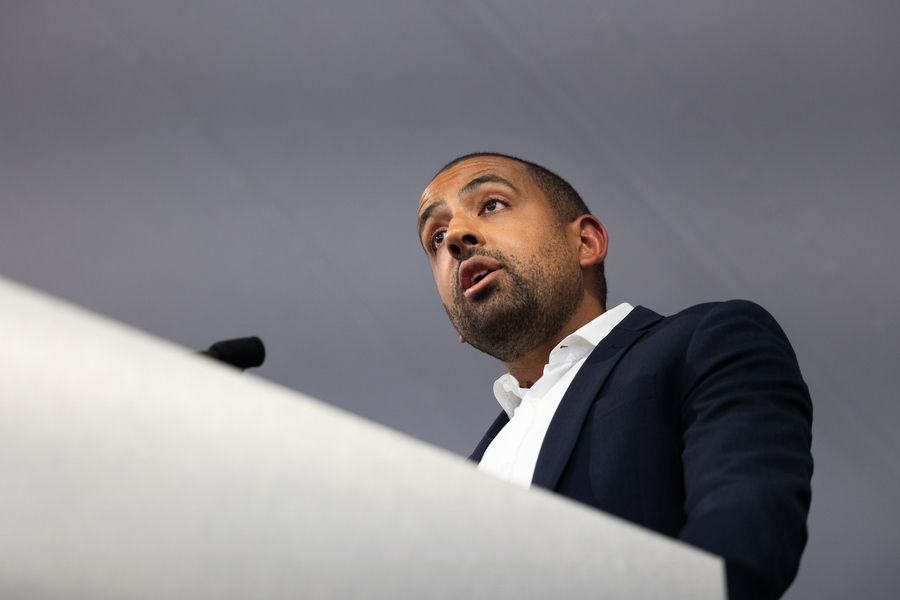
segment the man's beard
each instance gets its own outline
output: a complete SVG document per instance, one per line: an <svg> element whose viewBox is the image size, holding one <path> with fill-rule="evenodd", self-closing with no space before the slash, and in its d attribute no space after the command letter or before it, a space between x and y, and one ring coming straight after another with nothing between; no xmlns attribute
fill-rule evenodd
<svg viewBox="0 0 900 600"><path fill-rule="evenodd" d="M504 282L493 281L473 299L467 300L457 280L453 293L453 305L443 305L451 321L462 337L472 346L504 362L516 361L559 333L581 304L584 292L583 278L580 266L560 250L559 242L553 239L539 259L516 263L497 251L475 250L460 258L460 262L476 255L486 256L496 259L503 265Z"/></svg>

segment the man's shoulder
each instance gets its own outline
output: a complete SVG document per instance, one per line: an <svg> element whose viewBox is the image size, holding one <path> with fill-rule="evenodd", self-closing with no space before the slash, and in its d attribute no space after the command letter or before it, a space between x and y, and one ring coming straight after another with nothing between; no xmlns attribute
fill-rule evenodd
<svg viewBox="0 0 900 600"><path fill-rule="evenodd" d="M775 318L764 308L755 302L739 299L724 301L701 303L682 310L672 315L657 318L657 325L669 325L680 324L684 325L699 324L706 322L718 322L747 319L778 328ZM634 312L636 317L640 317L642 312L657 315L653 311L642 306L638 306Z"/></svg>
<svg viewBox="0 0 900 600"><path fill-rule="evenodd" d="M745 300L731 300L722 302L710 302L692 306L672 315L663 317L644 307L638 306L621 325L626 329L644 331L632 351L645 351L655 348L677 353L688 353L689 348L700 350L711 347L729 346L740 343L789 345L786 335L772 315L758 304Z"/></svg>
<svg viewBox="0 0 900 600"><path fill-rule="evenodd" d="M732 300L711 302L703 303L692 306L666 318L679 318L704 317L710 313L731 314L769 315L768 311L758 304L749 300L737 299Z"/></svg>

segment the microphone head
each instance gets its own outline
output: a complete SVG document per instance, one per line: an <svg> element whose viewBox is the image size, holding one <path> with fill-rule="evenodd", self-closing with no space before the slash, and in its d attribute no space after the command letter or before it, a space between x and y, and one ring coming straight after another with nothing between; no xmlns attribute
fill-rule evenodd
<svg viewBox="0 0 900 600"><path fill-rule="evenodd" d="M243 370L249 368L257 367L264 363L265 355L265 348L261 339L255 336L220 341L215 343L207 350L201 353Z"/></svg>

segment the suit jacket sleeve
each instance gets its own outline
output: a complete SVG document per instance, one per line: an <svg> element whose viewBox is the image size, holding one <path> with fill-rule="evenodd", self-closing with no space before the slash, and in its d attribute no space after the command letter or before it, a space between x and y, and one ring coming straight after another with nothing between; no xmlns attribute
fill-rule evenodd
<svg viewBox="0 0 900 600"><path fill-rule="evenodd" d="M806 519L810 501L810 481L813 466L810 453L812 406L791 346L775 320L758 305L737 300L716 306L701 319L689 343L681 383L681 409L686 523L678 537L684 541L726 557L730 598L778 598L793 580L807 536Z"/></svg>

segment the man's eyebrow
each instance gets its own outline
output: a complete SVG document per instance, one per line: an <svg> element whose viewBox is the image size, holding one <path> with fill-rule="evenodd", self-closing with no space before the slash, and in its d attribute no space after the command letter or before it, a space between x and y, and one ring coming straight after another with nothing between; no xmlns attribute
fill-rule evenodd
<svg viewBox="0 0 900 600"><path fill-rule="evenodd" d="M428 219L432 213L439 209L443 208L447 205L444 200L439 200L426 207L418 217L418 230L419 238L421 238L424 227Z"/></svg>
<svg viewBox="0 0 900 600"><path fill-rule="evenodd" d="M518 189L511 183L507 180L497 175L491 174L487 174L476 178L467 183L459 192L460 196L467 194L476 188L487 183L497 183L505 186L517 193L519 193Z"/></svg>

